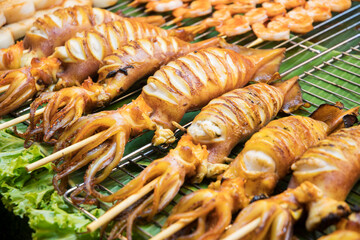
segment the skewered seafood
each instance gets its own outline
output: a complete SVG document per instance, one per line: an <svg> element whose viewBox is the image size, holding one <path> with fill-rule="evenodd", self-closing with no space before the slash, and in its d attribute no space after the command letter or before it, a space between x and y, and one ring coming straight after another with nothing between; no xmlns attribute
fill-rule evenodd
<svg viewBox="0 0 360 240"><path fill-rule="evenodd" d="M317 240L334 240L343 239L352 240L356 240L360 238L360 214L359 212L357 213L353 213L346 218L348 219L341 219L337 226L336 225L337 230L331 234L322 237Z"/></svg>
<svg viewBox="0 0 360 240"><path fill-rule="evenodd" d="M188 130L188 134L182 137L177 147L166 156L153 162L136 178L119 191L109 196L104 196L89 189L91 194L105 201L122 200L132 195L149 183L156 181L153 195L148 196L153 200L147 203L148 198L140 199L144 204L130 213L130 219L134 219L138 216L150 218L166 206L175 197L186 178L193 178L194 181L199 182L206 176L210 177L219 174L228 165L222 165L234 146L268 123L278 112L282 107L287 111L291 108L302 106L301 95L296 77L276 87L263 83L255 84L242 89L237 89L227 93L211 101L197 116ZM128 230L128 238L131 238L131 226ZM133 223L128 221L129 226Z"/></svg>
<svg viewBox="0 0 360 240"><path fill-rule="evenodd" d="M19 68L24 65L28 65L33 56L40 57L48 56L52 54L56 47L63 45L66 41L72 37L78 32L87 30L98 24L110 22L120 18L120 16L106 10L88 7L86 6L77 6L70 8L60 9L51 14L46 15L42 18L38 18L34 23L32 27L27 33L23 41L7 49L0 49L1 62L0 65L2 70ZM23 50L30 49L29 53L23 54Z"/></svg>
<svg viewBox="0 0 360 240"><path fill-rule="evenodd" d="M78 152L67 155L64 159L57 163L56 169L58 173L54 178L54 184L56 189L63 193L65 183L64 179L67 175L90 162L93 162L88 172L95 173L110 164L115 167L121 159L124 146L130 136L134 136L146 129L156 129L154 140L154 144L160 144L172 139L172 121L178 122L186 112L202 107L212 99L230 90L245 85L249 80L259 81L263 80L264 76L272 75L276 71L283 56L284 49L268 50L254 50L240 48L242 55L231 50L214 48L210 48L191 53L167 64L150 77L140 96L130 104L118 110L98 113L81 118L61 135L55 146L56 151L90 136L99 131L105 131L93 143L86 146ZM59 187L58 180L62 182Z"/></svg>
<svg viewBox="0 0 360 240"><path fill-rule="evenodd" d="M62 130L76 121L85 112L87 113L93 109L107 104L117 96L125 91L138 80L153 73L163 65L177 58L193 51L212 46L218 46L220 42L218 38L208 40L192 44L173 37L156 37L154 38L144 39L133 41L117 50L103 60L103 63L98 72L99 76L98 81L95 83L90 79L84 82L81 87L66 88L56 92L46 92L41 94L31 105L31 123L25 135L34 139L41 139L41 137L33 136L32 132L37 133L34 135L44 134L44 141L48 141L52 138L54 134ZM38 107L45 103L48 103L42 118L35 118L35 113ZM41 119L41 126L35 127L39 124ZM42 129L41 133L38 128Z"/></svg>
<svg viewBox="0 0 360 240"><path fill-rule="evenodd" d="M61 8L73 7L74 5L81 6L91 6L91 0L63 0L59 1L38 1L34 2L28 0L26 4L34 4L36 12L31 12L31 6L25 10L26 12L31 13L31 17L25 14L21 14L21 10L17 9L24 6L18 3L15 7L11 6L5 7L7 11L11 10L11 13L8 12L7 15L14 16L19 19L24 18L23 20L12 22L14 23L7 22L7 24L0 29L0 36L3 38L4 33L9 33L7 41L0 41L0 48L7 48L14 44L17 39L24 37L27 30L29 30L38 17L42 18L46 14L50 14ZM0 26L6 22L5 15L2 23L0 19ZM3 6L0 6L0 9L4 10ZM13 0L11 4L14 4ZM0 15L1 17L1 10Z"/></svg>
<svg viewBox="0 0 360 240"><path fill-rule="evenodd" d="M293 176L289 184L289 189L283 193L266 200L261 200L252 204L241 212L230 229L224 234L227 236L239 228L255 218L260 217L261 220L258 228L245 237L251 239L263 239L269 236L291 236L292 228L293 223L299 219L305 207L309 209L306 224L307 230L312 230L318 227L324 227L337 221L342 217L348 215L349 211L349 207L343 201L360 176L360 126L357 126L339 130L320 142L315 146L309 149L292 167L294 171ZM303 197L310 193L307 189L303 189L303 184L307 184L319 190L318 197L307 199ZM278 208L278 212L268 217L273 210ZM296 193L299 191L303 192L300 194Z"/></svg>
<svg viewBox="0 0 360 240"><path fill-rule="evenodd" d="M169 30L162 29L148 24L135 21L131 19L122 19L122 20L104 24L97 25L93 29L86 31L74 38L69 39L63 46L56 48L54 53L48 58L58 58L62 63L64 70L60 70L59 65L53 65L56 69L47 70L50 72L58 72L57 77L53 81L47 82L39 80L39 78L48 78L51 76L28 76L20 75L22 70L14 71L11 76L18 74L17 86L22 86L21 89L13 89L14 82L9 83L7 74L0 82L0 86L11 85L4 94L8 96L0 102L0 115L4 115L18 108L23 102L18 101L14 103L7 99L20 99L27 100L22 95L29 92L33 93L30 98L39 90L34 88L35 84L41 85L41 89L55 87L55 89L77 85L78 86L89 76L95 74L99 67L102 59L107 55L121 46L132 40L149 37L162 36L176 36L182 39L191 40L193 36L191 32L199 27L189 27L181 29ZM4 102L10 103L5 109ZM26 84L30 81L34 82L32 85ZM22 85L20 84L22 78Z"/></svg>
<svg viewBox="0 0 360 240"><path fill-rule="evenodd" d="M146 4L146 12L154 11L157 12L165 12L174 10L183 6L184 5L182 0L160 0L158 1L151 1Z"/></svg>
<svg viewBox="0 0 360 240"><path fill-rule="evenodd" d="M190 222L194 221L195 226L195 230L191 231L189 235L182 236L183 239L192 239L193 235L202 236L198 239L214 239L218 238L230 223L233 213L247 206L254 197L270 195L279 179L283 178L289 171L291 164L295 162L309 147L315 144L320 140L325 138L327 134L336 129L342 122L343 116L358 111L358 107L349 111L342 111L336 106L324 105L314 112L311 117L293 116L283 118L273 121L252 136L246 143L242 151L231 164L218 181L210 185L210 189L205 189L194 192L182 198L167 221L166 226L171 224L181 219Z"/></svg>
<svg viewBox="0 0 360 240"><path fill-rule="evenodd" d="M186 18L192 18L197 17L204 16L211 13L212 11L212 6L210 0L196 0L191 2L189 6L186 5L182 7L178 8L172 12L172 13L175 18L167 23L167 25L169 25L180 22L181 21Z"/></svg>

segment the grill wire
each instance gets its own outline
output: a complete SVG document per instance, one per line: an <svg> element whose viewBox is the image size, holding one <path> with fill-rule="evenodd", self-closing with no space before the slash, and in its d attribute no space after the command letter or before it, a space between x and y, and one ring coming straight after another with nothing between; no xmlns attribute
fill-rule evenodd
<svg viewBox="0 0 360 240"><path fill-rule="evenodd" d="M360 47L359 43L360 35L360 3L353 3L353 7L346 11L335 15L330 19L315 25L313 31L304 35L292 35L289 40L281 42L265 42L257 46L257 48L286 48L286 57L280 70L282 78L287 79L295 75L299 76L304 98L311 106L307 112L310 112L323 103L334 103L341 100L347 109L360 105ZM163 156L176 145L155 147L150 142L143 146L137 146L135 138L129 145L135 146L135 150L130 150L128 154L124 156L120 164L114 169L112 173L98 188L105 193L109 193L124 186L128 182L139 174L145 167L146 163ZM159 232L171 209L183 195L195 190L206 187L209 181L198 185L186 183L182 188L175 199L148 224L135 225L135 232L144 238L153 237L149 232L155 233ZM108 9L112 11L121 10L125 16L146 16L143 6L135 8L126 6L132 1L123 1ZM65 201L93 220L97 218L90 213L91 207L74 205L69 196L77 188L83 183L74 183L75 187L68 190L64 195ZM252 32L228 39L228 42L245 46L255 40L256 36ZM360 183L358 182L349 195L347 201L350 206L360 205ZM315 239L327 233L322 231L310 233L302 230L294 233L301 239ZM195 40L201 40L216 36L216 32L212 28L197 36ZM132 98L141 91L141 89L130 90L128 94L111 103L114 104L128 98ZM285 180L281 180L275 190L274 194L280 193L286 188L289 177ZM20 116L29 110L29 102L19 110L13 113L14 117ZM195 20L183 20L183 25L186 26L199 24L203 17ZM229 157L235 157L241 148L237 147ZM109 203L101 203L100 207L105 210L110 207ZM168 14L163 16L168 21L172 19L172 15ZM178 129L175 133L178 137L182 134ZM187 121L184 127L189 126L191 122ZM312 56L304 59L303 54ZM177 26L165 27L171 29Z"/></svg>

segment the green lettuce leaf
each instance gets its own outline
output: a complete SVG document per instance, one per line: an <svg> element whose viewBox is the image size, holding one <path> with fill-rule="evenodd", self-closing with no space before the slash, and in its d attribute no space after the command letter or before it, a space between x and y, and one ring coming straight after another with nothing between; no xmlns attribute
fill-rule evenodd
<svg viewBox="0 0 360 240"><path fill-rule="evenodd" d="M25 166L30 163L39 160L49 150L40 145L34 145L28 149L23 148L24 141L16 136L10 131L0 131L0 192L4 205L16 215L23 217L25 216L29 218L29 225L34 230L33 239L94 239L98 238L98 231L92 234L86 233L86 225L91 221L75 209L65 203L62 197L55 192L52 183L53 172L49 164L43 168L29 173L25 170ZM93 214L98 215L103 213L95 209Z"/></svg>

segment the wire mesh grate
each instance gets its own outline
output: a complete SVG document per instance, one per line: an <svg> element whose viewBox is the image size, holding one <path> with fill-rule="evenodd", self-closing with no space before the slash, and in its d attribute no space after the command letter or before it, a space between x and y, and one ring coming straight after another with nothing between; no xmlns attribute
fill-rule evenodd
<svg viewBox="0 0 360 240"><path fill-rule="evenodd" d="M264 42L257 47L262 48L286 48L286 57L280 71L282 76L287 79L298 74L303 92L304 99L311 104L310 112L323 103L333 103L340 101L344 103L345 108L350 108L360 104L360 64L359 26L360 4L354 4L353 7L342 13L337 14L327 21L316 24L313 31L304 35L292 35L289 40L281 42ZM119 189L135 177L154 159L164 156L168 150L174 146L153 147L151 143L138 147L134 141L128 144L130 149L135 148L124 157L120 165L115 168L112 173L98 188L101 192L109 194ZM145 238L151 238L152 234L159 232L173 206L177 203L182 196L192 191L206 187L209 182L205 182L201 184L187 184L183 186L178 194L168 207L155 216L151 222L134 226L139 235ZM133 8L126 6L132 1L124 1L108 9L114 11L121 10L125 16L145 16L144 7ZM92 207L74 205L69 197L71 193L81 186L82 182L76 182L76 186L68 190L64 196L65 200L93 220L97 218L91 213ZM252 32L241 36L229 38L227 42L243 45L247 45L257 38ZM359 203L355 196L360 196L360 184L358 183L353 189L347 200L351 207ZM195 40L203 40L217 35L213 28L197 36ZM301 232L298 236L307 239L315 239L324 234L324 232L305 233ZM133 90L126 95L114 101L113 106L125 99L132 99L141 89ZM198 18L194 20L184 20L182 25L197 25L204 18ZM288 181L282 180L275 191L277 193L285 189ZM29 110L28 106L25 106L20 110L13 114L18 116ZM100 207L106 209L111 206L107 203L101 203ZM168 22L172 19L171 14L163 15ZM239 145L232 153L232 157L240 151ZM174 25L166 28L176 28ZM178 137L182 133L178 131Z"/></svg>

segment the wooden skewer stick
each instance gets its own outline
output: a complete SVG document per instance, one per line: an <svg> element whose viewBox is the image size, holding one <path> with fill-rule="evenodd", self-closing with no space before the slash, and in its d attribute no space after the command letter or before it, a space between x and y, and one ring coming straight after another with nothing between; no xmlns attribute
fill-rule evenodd
<svg viewBox="0 0 360 240"><path fill-rule="evenodd" d="M26 170L29 171L33 171L33 170L42 166L46 164L62 157L83 147L99 138L103 131L92 136L74 144L57 152L46 157L40 160L30 164L26 166Z"/></svg>
<svg viewBox="0 0 360 240"><path fill-rule="evenodd" d="M0 130L5 129L9 127L13 126L17 124L25 121L30 118L30 113L24 115L11 120L4 123L0 124ZM35 116L37 116L44 113L45 108L41 108L43 109L38 110L35 112Z"/></svg>
<svg viewBox="0 0 360 240"><path fill-rule="evenodd" d="M246 46L248 48L250 48L260 44L264 42L265 41L261 38L257 38L257 39Z"/></svg>
<svg viewBox="0 0 360 240"><path fill-rule="evenodd" d="M157 178L152 181L143 187L135 194L129 197L112 208L110 209L96 220L91 223L87 226L87 231L92 232L107 223L113 219L123 211L129 207L134 203L143 197L147 194L154 189L158 181L158 179Z"/></svg>
<svg viewBox="0 0 360 240"><path fill-rule="evenodd" d="M168 227L155 236L149 239L152 240L162 240L167 238L173 235L180 230L190 223L195 219L193 218L194 219L189 219L185 220L185 219L180 220L173 224Z"/></svg>
<svg viewBox="0 0 360 240"><path fill-rule="evenodd" d="M0 93L2 93L6 91L7 91L7 90L9 87L9 85L5 85L5 86L0 87Z"/></svg>
<svg viewBox="0 0 360 240"><path fill-rule="evenodd" d="M239 229L230 235L222 239L223 240L236 240L241 238L248 234L252 231L260 224L261 220L261 218L259 217L257 218L243 227Z"/></svg>
<svg viewBox="0 0 360 240"><path fill-rule="evenodd" d="M165 26L169 26L173 24L175 24L183 20L183 18L181 17L177 17L172 20L166 23Z"/></svg>

